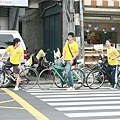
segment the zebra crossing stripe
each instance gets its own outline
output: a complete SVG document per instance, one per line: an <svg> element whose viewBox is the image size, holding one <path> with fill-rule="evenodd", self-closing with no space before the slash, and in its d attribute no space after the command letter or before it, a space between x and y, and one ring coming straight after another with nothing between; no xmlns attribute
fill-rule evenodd
<svg viewBox="0 0 120 120"><path fill-rule="evenodd" d="M92 94L82 95L78 94L80 95L77 94L75 95L49 95L45 96L47 95L40 95L35 97L40 98L51 98L49 97L54 98L65 97L63 98L72 97L92 97L103 96L107 96L109 94ZM110 94L110 96L118 96L120 94ZM36 94L32 93L30 94L34 95Z"/></svg>
<svg viewBox="0 0 120 120"><path fill-rule="evenodd" d="M120 114L120 111L104 112L106 111L102 112L96 112L92 113L94 112L91 112L87 113L89 112L84 113L78 112L80 113L65 113L65 115L71 118L75 118L80 117L80 118L85 117L86 118L91 117L98 117L103 116L101 117L108 116L118 116L119 118ZM90 119L91 118L89 118L89 119Z"/></svg>
<svg viewBox="0 0 120 120"><path fill-rule="evenodd" d="M102 90L104 91L94 90L79 90L73 91L57 90L43 90L35 88L30 90L29 90L26 92L30 92L31 95L36 95L34 96L45 102L49 105L54 107L57 110L63 112L64 115L72 119L79 118L79 119L104 120L108 120L108 117L110 117L110 119L109 120L113 120L113 118L116 117L114 120L120 120L119 115L120 117L120 91Z"/></svg>
<svg viewBox="0 0 120 120"><path fill-rule="evenodd" d="M96 101L92 102L94 101L91 101L87 102L63 102L51 103L47 103L48 105L53 106L66 106L71 105L69 106L82 105L98 105L109 104L107 105L115 104L113 105L118 104L119 106L120 102L120 101Z"/></svg>
<svg viewBox="0 0 120 120"><path fill-rule="evenodd" d="M37 94L42 94L40 95L44 94L42 95L48 94L46 95L51 94L107 94L105 93L109 94L114 93L119 93L120 95L120 91L115 90L117 91L92 91L94 90L90 91L86 90L82 91L69 91L71 92L67 91L67 92L61 90L60 92L53 92L52 90L52 92L49 90L33 89L30 90L28 90L26 91L34 94L34 95ZM41 93L36 93L36 92L40 92Z"/></svg>
<svg viewBox="0 0 120 120"><path fill-rule="evenodd" d="M93 119L96 120L113 120L113 118L108 118L110 119ZM114 118L114 120L120 120L120 118Z"/></svg>
<svg viewBox="0 0 120 120"><path fill-rule="evenodd" d="M116 110L120 110L120 105L115 105L117 106L87 106L81 107L83 106L77 107L58 107L54 109L56 109L60 111L70 111L83 110L114 110L112 109Z"/></svg>
<svg viewBox="0 0 120 120"><path fill-rule="evenodd" d="M55 101L53 102L58 101L78 101L91 100L119 100L120 98L120 97L116 97L114 96L112 97L97 97L93 98L95 97L91 98L59 98L53 99L55 98L51 99L42 99L40 100L48 102L51 101L51 102Z"/></svg>
<svg viewBox="0 0 120 120"><path fill-rule="evenodd" d="M42 92L40 91L44 92L40 89L32 89L30 90L25 91L30 93L33 92Z"/></svg>

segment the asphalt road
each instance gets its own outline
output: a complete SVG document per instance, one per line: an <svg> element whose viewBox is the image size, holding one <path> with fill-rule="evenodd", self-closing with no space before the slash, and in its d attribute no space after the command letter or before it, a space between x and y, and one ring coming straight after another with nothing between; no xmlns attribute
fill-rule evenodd
<svg viewBox="0 0 120 120"><path fill-rule="evenodd" d="M116 120L120 120L120 90L111 90L107 87L103 87L97 90L91 90L87 87L83 87L79 90L73 91L66 91L66 88L62 89L57 88L54 86L49 90L40 90L36 85L34 88L26 91L21 90L13 93L12 88L6 89L1 89L0 92L1 97L0 98L0 120L51 120L111 120L115 119Z"/></svg>

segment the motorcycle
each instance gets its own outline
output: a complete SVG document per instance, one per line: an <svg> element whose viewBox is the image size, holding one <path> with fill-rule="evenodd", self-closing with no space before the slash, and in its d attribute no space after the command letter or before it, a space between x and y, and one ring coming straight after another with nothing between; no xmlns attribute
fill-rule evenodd
<svg viewBox="0 0 120 120"><path fill-rule="evenodd" d="M51 51L52 50L48 49L45 51L44 52L41 48L38 52L36 51L32 54L30 56L28 60L27 61L27 65L28 65L36 69L39 74L43 69L49 68L49 62L54 62L54 60L59 59L60 59L61 55L61 53L58 47L56 52L55 50Z"/></svg>
<svg viewBox="0 0 120 120"><path fill-rule="evenodd" d="M38 52L36 51L32 54L30 56L28 60L26 61L27 65L33 67L38 73L42 70L48 67L48 61L46 59L46 54L41 48Z"/></svg>

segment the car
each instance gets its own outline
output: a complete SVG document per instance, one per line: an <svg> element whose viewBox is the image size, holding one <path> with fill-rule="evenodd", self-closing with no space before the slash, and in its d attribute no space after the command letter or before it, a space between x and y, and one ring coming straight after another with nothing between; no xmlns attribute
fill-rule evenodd
<svg viewBox="0 0 120 120"><path fill-rule="evenodd" d="M0 56L4 53L6 48L10 45L12 45L13 41L13 39L18 38L20 39L20 47L22 48L24 55L22 57L22 62L24 62L25 63L27 58L27 54L26 47L24 41L17 30L0 30ZM9 57L9 53L8 55L7 53L3 59L3 61L7 61L8 57Z"/></svg>

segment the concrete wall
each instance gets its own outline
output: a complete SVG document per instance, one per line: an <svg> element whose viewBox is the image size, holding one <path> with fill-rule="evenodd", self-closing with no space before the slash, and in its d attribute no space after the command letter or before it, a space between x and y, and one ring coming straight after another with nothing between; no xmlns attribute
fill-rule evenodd
<svg viewBox="0 0 120 120"><path fill-rule="evenodd" d="M23 18L22 16L21 22L22 20L22 36L24 40L27 47L28 47L28 51L32 53L36 50L42 49L43 47L43 28L42 30L43 26L43 21L41 17L40 18L39 10L37 9L28 9L27 11L26 9L26 14Z"/></svg>
<svg viewBox="0 0 120 120"><path fill-rule="evenodd" d="M63 8L62 9L63 13L63 17L62 15L63 19L63 26L62 24L63 31L62 36L63 42L63 46L65 44L65 40L67 37L68 32L74 32L75 31L74 28L74 23L72 22L68 22L68 20L66 14L66 2L67 1L63 0L62 4ZM72 0L70 2L70 10L74 9L73 8L72 4L73 4ZM71 17L73 17L73 13L72 12L70 13Z"/></svg>
<svg viewBox="0 0 120 120"><path fill-rule="evenodd" d="M45 1L47 2L41 2L43 3L39 4L39 9L26 9L25 14L23 17L22 16L20 20L22 23L22 36L24 39L25 43L28 48L28 52L29 52L33 53L37 48L37 50L42 49L44 48L43 44L44 40L44 29L43 31L44 26L43 19L44 19L42 15L43 15L46 10L47 9L51 6L57 2L52 1L50 2Z"/></svg>
<svg viewBox="0 0 120 120"><path fill-rule="evenodd" d="M16 7L14 8L10 8L9 13L9 24L8 28L9 30L13 29L13 24L14 26L16 12L17 8ZM19 11L16 23L15 31L16 30L20 29L19 28L19 17L24 15L25 13L25 8L19 8Z"/></svg>
<svg viewBox="0 0 120 120"><path fill-rule="evenodd" d="M0 30L8 30L8 17L0 17Z"/></svg>

